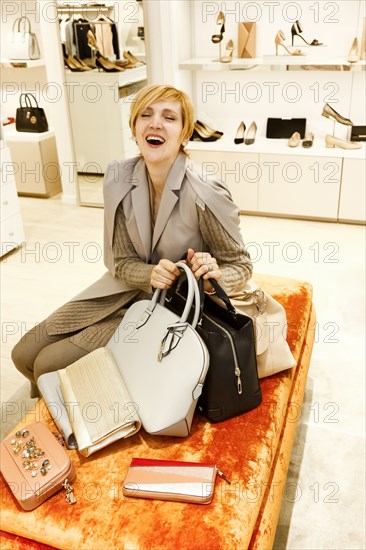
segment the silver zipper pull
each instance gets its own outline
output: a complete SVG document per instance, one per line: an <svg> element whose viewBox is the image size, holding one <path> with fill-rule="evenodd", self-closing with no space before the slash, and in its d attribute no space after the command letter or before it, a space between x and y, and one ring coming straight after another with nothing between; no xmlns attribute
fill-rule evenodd
<svg viewBox="0 0 366 550"><path fill-rule="evenodd" d="M237 378L237 386L238 394L241 395L242 393L242 383L240 378L241 372L239 368L237 366L235 369L235 374Z"/></svg>
<svg viewBox="0 0 366 550"><path fill-rule="evenodd" d="M75 504L77 501L73 491L73 488L71 484L70 485L67 479L66 479L62 485L64 488L66 492L66 501L70 504Z"/></svg>
<svg viewBox="0 0 366 550"><path fill-rule="evenodd" d="M217 468L217 474L229 484L231 484L231 482L223 472Z"/></svg>

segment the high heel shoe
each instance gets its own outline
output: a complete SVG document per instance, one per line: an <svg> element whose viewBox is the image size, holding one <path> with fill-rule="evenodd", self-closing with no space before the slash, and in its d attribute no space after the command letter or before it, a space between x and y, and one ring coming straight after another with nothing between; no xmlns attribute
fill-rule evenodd
<svg viewBox="0 0 366 550"><path fill-rule="evenodd" d="M124 59L128 60L130 69L132 67L143 66L145 63L136 58L130 51L125 50L124 52L123 50L123 55Z"/></svg>
<svg viewBox="0 0 366 550"><path fill-rule="evenodd" d="M234 143L237 144L242 144L244 141L244 136L246 128L246 127L243 121L239 124L234 140Z"/></svg>
<svg viewBox="0 0 366 550"><path fill-rule="evenodd" d="M358 41L357 37L355 38L354 38L350 51L349 50L348 61L350 63L355 63L359 61L360 57L360 50Z"/></svg>
<svg viewBox="0 0 366 550"><path fill-rule="evenodd" d="M255 122L253 121L249 127L248 131L245 137L244 143L247 145L250 145L254 143L257 130L257 126Z"/></svg>
<svg viewBox="0 0 366 550"><path fill-rule="evenodd" d="M85 70L91 70L96 68L91 59L89 61L87 64L86 62L75 55L74 58Z"/></svg>
<svg viewBox="0 0 366 550"><path fill-rule="evenodd" d="M78 59L72 56L66 56L65 54L64 58L64 62L65 66L71 70L73 72L83 72L91 70L91 68L84 65L80 63Z"/></svg>
<svg viewBox="0 0 366 550"><path fill-rule="evenodd" d="M230 63L232 60L234 45L234 43L232 39L231 39L227 42L226 49L224 54L220 59L220 61L223 63Z"/></svg>
<svg viewBox="0 0 366 550"><path fill-rule="evenodd" d="M194 130L190 138L191 141L197 141L197 140L205 142L213 142L221 138L223 134L223 132L218 131L211 128L205 124L197 120L194 124Z"/></svg>
<svg viewBox="0 0 366 550"><path fill-rule="evenodd" d="M300 56L305 54L300 50L302 49L295 49L295 50L291 52L285 44L284 45L285 36L284 32L281 30L279 30L275 38L276 54L277 56L278 54L278 50L279 46L282 46L288 54L289 55L293 55Z"/></svg>
<svg viewBox="0 0 366 550"><path fill-rule="evenodd" d="M322 115L323 116L327 118L331 118L340 123L349 126L353 126L353 122L351 120L344 117L337 112L327 103L326 103L323 108Z"/></svg>
<svg viewBox="0 0 366 550"><path fill-rule="evenodd" d="M325 137L325 143L327 148L334 148L336 147L348 150L354 150L362 148L362 144L358 142L354 142L341 139L329 134L328 133Z"/></svg>
<svg viewBox="0 0 366 550"><path fill-rule="evenodd" d="M95 36L94 35L91 30L88 30L87 35L88 44L90 48L94 51L96 56L95 61L96 66L100 69L106 72L121 72L125 70L123 67L120 67L106 58L100 53Z"/></svg>
<svg viewBox="0 0 366 550"><path fill-rule="evenodd" d="M211 39L213 43L217 43L221 42L223 38L223 34L225 31L225 16L223 12L219 12L216 22L216 30L215 34L213 34Z"/></svg>
<svg viewBox="0 0 366 550"><path fill-rule="evenodd" d="M201 134L206 135L218 135L220 138L223 134L223 132L216 130L213 129L206 124L196 119L195 126L199 131Z"/></svg>
<svg viewBox="0 0 366 550"><path fill-rule="evenodd" d="M319 46L324 44L318 41L320 40L315 39L314 38L310 44L302 35L303 29L301 24L300 21L296 21L292 26L291 28L292 40L292 46L294 46L294 37L297 36L301 38L307 45L312 46Z"/></svg>

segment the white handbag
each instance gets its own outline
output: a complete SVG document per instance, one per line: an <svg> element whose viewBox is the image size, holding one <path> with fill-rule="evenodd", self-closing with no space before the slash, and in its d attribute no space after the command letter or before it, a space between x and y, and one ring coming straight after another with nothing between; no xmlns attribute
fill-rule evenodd
<svg viewBox="0 0 366 550"><path fill-rule="evenodd" d="M127 311L121 323L107 345L114 357L144 428L149 433L154 434L185 437L189 434L195 408L202 389L209 364L209 355L203 340L195 330L198 320L200 308L200 301L198 285L191 271L185 264L178 262L177 266L186 272L188 283L188 292L186 304L181 317L170 311L164 305L166 292L157 289L151 300L144 300L134 303ZM194 302L195 314L191 324L186 322Z"/></svg>
<svg viewBox="0 0 366 550"><path fill-rule="evenodd" d="M7 34L7 40L2 52L2 56L9 59L20 60L32 60L40 58L40 52L38 42L35 33L31 32L31 23L27 17L23 16L15 20L13 26L12 31Z"/></svg>
<svg viewBox="0 0 366 550"><path fill-rule="evenodd" d="M243 291L239 293L230 295L230 300L232 304L238 312L247 315L253 319L254 326L258 373L259 378L270 376L276 373L296 366L296 362L291 352L286 340L287 332L287 319L285 310L282 305L256 285L253 281L249 281ZM222 305L221 300L215 296L211 296L218 304Z"/></svg>

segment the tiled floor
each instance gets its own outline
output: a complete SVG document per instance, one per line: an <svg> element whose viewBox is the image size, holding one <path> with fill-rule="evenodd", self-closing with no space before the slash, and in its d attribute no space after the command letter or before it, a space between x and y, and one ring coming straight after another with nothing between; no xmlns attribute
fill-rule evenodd
<svg viewBox="0 0 366 550"><path fill-rule="evenodd" d="M311 281L314 287L314 301L317 313L317 332L304 403L291 461L275 544L275 549L306 550L360 550L366 548L365 531L365 316L365 228L361 226L259 217L242 216L242 230L257 272L288 276ZM22 197L20 201L27 241L23 248L5 258L1 265L2 299L1 402L7 401L24 382L11 363L10 349L24 331L100 276L104 270L101 253L103 209L63 205L59 198L45 200Z"/></svg>

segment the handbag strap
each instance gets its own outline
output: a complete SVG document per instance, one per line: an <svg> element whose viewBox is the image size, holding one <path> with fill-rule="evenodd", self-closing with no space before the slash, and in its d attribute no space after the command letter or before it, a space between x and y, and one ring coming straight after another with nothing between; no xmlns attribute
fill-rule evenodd
<svg viewBox="0 0 366 550"><path fill-rule="evenodd" d="M32 108L32 99L33 99L36 105L36 108L40 108L39 107L38 103L34 95L30 93L22 93L20 96L20 107L23 108L23 100L24 98L25 106L25 107Z"/></svg>
<svg viewBox="0 0 366 550"><path fill-rule="evenodd" d="M28 33L32 32L31 31L31 25L30 20L25 16L21 16L23 17L18 18L14 21L13 28L13 32L14 32L16 24L18 23L17 28L17 32L20 32L20 26L23 21L23 30L24 30L23 34L25 34L26 30L25 27L27 22L28 29Z"/></svg>
<svg viewBox="0 0 366 550"><path fill-rule="evenodd" d="M220 298L226 307L226 308L235 318L237 314L236 310L232 304L229 297L221 286L218 281L210 277L208 280L214 289L218 298ZM200 295L200 318L203 312L205 298L206 296L204 290L204 281L201 277L198 284Z"/></svg>

